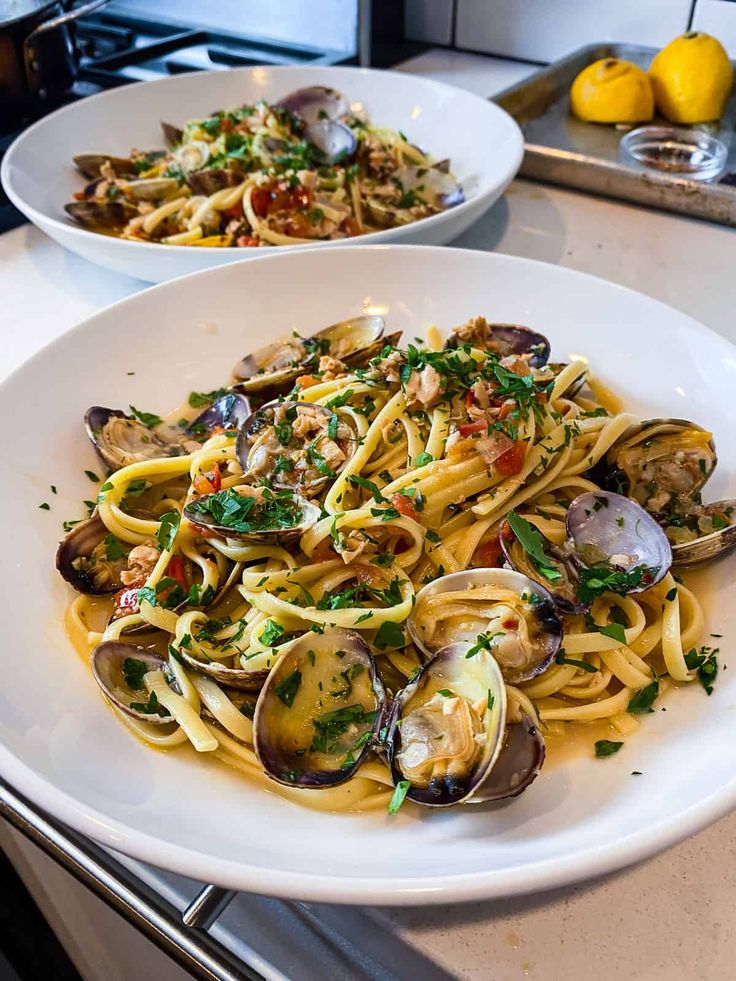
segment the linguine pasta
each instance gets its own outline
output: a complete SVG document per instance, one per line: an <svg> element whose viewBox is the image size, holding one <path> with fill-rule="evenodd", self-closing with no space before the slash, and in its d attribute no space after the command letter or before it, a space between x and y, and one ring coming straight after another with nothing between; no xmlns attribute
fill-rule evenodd
<svg viewBox="0 0 736 981"><path fill-rule="evenodd" d="M584 361L536 367L530 352L505 354L478 343L488 325L480 318L460 330L454 348L445 348L432 329L429 343L385 348L364 367L352 367L325 355L316 369L298 377L287 399L259 431L260 467L241 450L239 429L218 430L182 453L129 463L109 475L101 489L96 509L108 535L91 561L103 568L111 553L128 568L127 584L111 598L77 596L67 613L70 632L87 653L103 642L125 640L160 654L168 669L138 672L138 717L115 708L120 721L153 748L172 750L190 743L203 758L225 762L250 779L264 780L262 758L253 748L258 690L295 638L321 638L333 628L356 632L367 644L388 698L406 688L431 653L462 638L502 666L506 723L528 718L550 744L605 734L598 756L634 733L650 706L670 685L692 681L697 676L692 655L704 628L702 608L692 592L664 568L651 588L621 587L621 580L589 577L586 609L558 609L563 634L550 663L531 677L509 668L504 647L520 644L519 636L504 634L511 613L538 600L493 583L456 587L443 578L467 570L491 570L503 565L510 538L507 516L517 515L520 539L564 548L570 502L599 488L596 477L610 449L638 420L595 380ZM385 761L385 732L377 727L373 739L361 732L365 758L345 782L319 789L269 782L269 786L303 804L330 810L381 807L405 789ZM290 538L281 532L269 539L268 526L293 527L299 520L288 512L296 487L319 509L312 520ZM530 568L541 593L554 590L559 574L532 555ZM297 431L324 413L333 421L304 449ZM226 670L241 671L254 680L251 688L232 688ZM333 691L335 709L358 696L357 668L341 704ZM295 692L277 685L284 719ZM489 688L488 709L479 710L476 731L494 708ZM176 426L159 421L152 429L164 435ZM146 721L146 713L167 716L165 725ZM430 585L447 581L448 589L428 596ZM356 732L347 723L334 739ZM363 687L359 709L371 693ZM224 682L211 668L224 667Z"/></svg>

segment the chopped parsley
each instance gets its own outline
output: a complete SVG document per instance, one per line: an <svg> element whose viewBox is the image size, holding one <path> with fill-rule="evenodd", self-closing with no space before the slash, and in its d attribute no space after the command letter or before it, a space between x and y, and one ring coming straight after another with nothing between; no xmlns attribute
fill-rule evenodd
<svg viewBox="0 0 736 981"><path fill-rule="evenodd" d="M652 580L660 569L641 564L626 571L613 569L603 566L584 567L580 569L577 591L579 600L584 603L588 603L607 592L613 592L619 595L624 595L629 592Z"/></svg>
<svg viewBox="0 0 736 981"><path fill-rule="evenodd" d="M375 721L377 714L376 710L366 710L359 702L330 711L312 719L314 734L310 748L312 752L330 753L335 749L339 741L339 737L347 733L350 728L357 725L372 725Z"/></svg>
<svg viewBox="0 0 736 981"><path fill-rule="evenodd" d="M717 657L720 649L703 646L698 652L694 647L685 656L685 663L689 670L696 670L698 680L708 695L712 694L719 668Z"/></svg>
<svg viewBox="0 0 736 981"><path fill-rule="evenodd" d="M139 410L131 404L129 407L133 417L139 421L145 426L149 428L161 425L163 421L161 417L153 413L144 412Z"/></svg>
<svg viewBox="0 0 736 981"><path fill-rule="evenodd" d="M400 624L388 621L384 621L380 626L375 636L374 641L375 646L380 650L384 650L387 648L400 648L404 646L406 642L403 629Z"/></svg>
<svg viewBox="0 0 736 981"><path fill-rule="evenodd" d="M636 691L634 695L630 700L626 710L633 714L653 713L652 706L659 693L659 681L656 679L645 687Z"/></svg>
<svg viewBox="0 0 736 981"><path fill-rule="evenodd" d="M168 717L169 711L159 704L156 693L152 691L149 695L148 701L144 703L138 702L130 702L130 709L147 714L157 714L163 717Z"/></svg>
<svg viewBox="0 0 736 981"><path fill-rule="evenodd" d="M167 551L171 550L179 528L181 515L178 511L173 510L163 514L160 519L160 525L156 537L161 548Z"/></svg>
<svg viewBox="0 0 736 981"><path fill-rule="evenodd" d="M242 497L233 487L206 496L189 504L185 510L196 514L211 517L212 523L226 529L241 533L294 527L301 519L301 507L288 491L277 494L265 491L263 500L257 504L256 497Z"/></svg>
<svg viewBox="0 0 736 981"><path fill-rule="evenodd" d="M605 739L595 741L595 756L598 758L605 758L614 755L623 747L624 743L621 741L613 741Z"/></svg>
<svg viewBox="0 0 736 981"><path fill-rule="evenodd" d="M100 479L94 471L88 470L83 471L90 481L97 483Z"/></svg>
<svg viewBox="0 0 736 981"><path fill-rule="evenodd" d="M270 647L275 645L276 641L280 639L285 633L285 629L279 624L271 619L267 620L264 628L259 636L260 641L265 645Z"/></svg>
<svg viewBox="0 0 736 981"><path fill-rule="evenodd" d="M144 479L137 479L128 483L124 496L131 496L135 497L139 496L152 486L151 482Z"/></svg>
<svg viewBox="0 0 736 981"><path fill-rule="evenodd" d="M137 691L142 690L144 686L143 679L148 670L148 667L145 662L137 658L129 657L124 659L122 669L126 684L130 688Z"/></svg>
<svg viewBox="0 0 736 981"><path fill-rule="evenodd" d="M402 805L407 795L411 785L408 780L401 780L396 785L392 796L388 806L388 814L395 815Z"/></svg>
<svg viewBox="0 0 736 981"><path fill-rule="evenodd" d="M360 487L370 493L377 504L385 503L386 499L381 493L375 483L367 479L357 475L352 475L348 477L348 482L354 487Z"/></svg>
<svg viewBox="0 0 736 981"><path fill-rule="evenodd" d="M415 461L415 466L419 468L423 467L434 461L434 457L431 454L425 451L420 452Z"/></svg>
<svg viewBox="0 0 736 981"><path fill-rule="evenodd" d="M277 696L284 705L288 708L292 707L297 692L302 682L302 674L300 670L296 669L279 683L275 686L274 690Z"/></svg>
<svg viewBox="0 0 736 981"><path fill-rule="evenodd" d="M189 406L193 408L205 407L210 405L223 396L227 394L227 388L219 388L209 392L198 392L194 391L190 392L188 399Z"/></svg>

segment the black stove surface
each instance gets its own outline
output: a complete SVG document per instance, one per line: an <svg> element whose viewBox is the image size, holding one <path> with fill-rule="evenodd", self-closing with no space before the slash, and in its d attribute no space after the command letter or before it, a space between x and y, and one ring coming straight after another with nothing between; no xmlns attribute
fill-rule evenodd
<svg viewBox="0 0 736 981"><path fill-rule="evenodd" d="M193 30L174 23L154 22L103 11L77 22L77 43L80 59L78 78L72 90L60 102L45 104L30 111L12 116L0 112L0 160L12 141L33 122L63 105L108 89L133 82L148 81L197 70L222 70L260 65L327 65L347 61L344 52L285 44L274 44L232 33ZM9 202L4 191L0 187L0 233L21 224L25 219Z"/></svg>

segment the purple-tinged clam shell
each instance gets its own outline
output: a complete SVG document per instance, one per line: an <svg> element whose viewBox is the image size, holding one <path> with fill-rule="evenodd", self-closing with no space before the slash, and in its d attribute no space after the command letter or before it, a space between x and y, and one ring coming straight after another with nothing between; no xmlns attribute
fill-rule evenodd
<svg viewBox="0 0 736 981"><path fill-rule="evenodd" d="M250 403L243 394L228 392L205 409L184 429L178 429L170 436L146 425L137 418L120 410L94 405L86 411L84 419L88 435L103 463L112 470L118 470L130 464L158 458L184 455L188 450L183 443L188 439L200 440L219 428L235 430L240 426L250 413Z"/></svg>
<svg viewBox="0 0 736 981"><path fill-rule="evenodd" d="M505 737L502 749L488 776L473 797L479 802L492 802L518 796L535 780L541 770L545 757L545 742L535 721L523 714L519 722L507 723Z"/></svg>
<svg viewBox="0 0 736 981"><path fill-rule="evenodd" d="M682 527L670 529L665 523L671 542L673 561L675 565L694 565L715 558L736 546L736 500L732 499L698 506L692 515L701 534L696 538L689 540L673 541L672 534L682 532ZM713 530L703 532L702 523L709 525ZM718 519L717 524L713 521L714 515Z"/></svg>
<svg viewBox="0 0 736 981"><path fill-rule="evenodd" d="M407 622L408 631L415 644L426 657L453 642L476 643L481 635L485 636L488 649L497 661L506 683L515 684L527 681L543 672L555 658L561 645L562 627L550 591L536 581L514 570L491 568L475 568L443 576L426 585L417 593L415 605Z"/></svg>
<svg viewBox="0 0 736 981"><path fill-rule="evenodd" d="M167 456L181 455L182 449L171 444L167 444L161 436L138 419L119 410L100 406L92 406L85 412L84 421L88 436L103 463L113 471L121 469L130 464Z"/></svg>
<svg viewBox="0 0 736 981"><path fill-rule="evenodd" d="M211 678L225 688L243 691L259 691L269 675L270 667L259 669L251 669L236 667L232 667L215 660L206 661L199 658L191 651L180 647L178 654L188 667Z"/></svg>
<svg viewBox="0 0 736 981"><path fill-rule="evenodd" d="M663 418L646 420L626 430L607 453L603 480L608 488L630 496L652 514L664 516L669 513L686 510L712 474L717 464L717 456L712 434L690 420Z"/></svg>
<svg viewBox="0 0 736 981"><path fill-rule="evenodd" d="M343 469L355 450L354 432L328 408L314 403L273 400L259 407L244 421L236 440L236 455L245 475L259 479L267 476L274 488L284 490L295 490L308 496L312 496ZM341 456L326 472L327 463L324 459L306 468L302 467L306 446L314 446L320 454L327 453L326 443L333 444ZM301 434L297 436L292 427L297 420L300 424ZM335 437L328 436L330 424L335 426ZM290 469L284 466L285 461L291 464ZM287 442L282 442L279 431Z"/></svg>
<svg viewBox="0 0 736 981"><path fill-rule="evenodd" d="M165 146L170 149L179 145L183 138L184 133L182 129L172 124L162 121L160 125L162 130Z"/></svg>
<svg viewBox="0 0 736 981"><path fill-rule="evenodd" d="M346 98L337 90L323 86L311 86L296 90L282 98L276 104L279 108L284 109L298 117L307 125L323 120L336 120L349 113L350 106Z"/></svg>
<svg viewBox="0 0 736 981"><path fill-rule="evenodd" d="M142 680L143 674L152 671L166 672L168 668L167 662L158 655L145 648L124 643L120 641L104 641L95 648L91 656L91 669L96 682L109 701L122 712L140 721L155 724L165 724L175 722L174 718L164 709L145 712L142 707L149 704L149 697ZM136 709L131 705L142 706Z"/></svg>
<svg viewBox="0 0 736 981"><path fill-rule="evenodd" d="M502 357L513 355L530 355L529 360L530 367L541 368L547 363L551 350L549 340L543 335L522 325L488 323L482 318L477 318L474 322L456 329L446 342L446 348L454 348L466 343Z"/></svg>
<svg viewBox="0 0 736 981"><path fill-rule="evenodd" d="M248 524L253 526L251 531L225 524L219 523L210 510L213 497L230 498L238 492L233 488L202 497L188 503L183 510L183 515L193 524L202 529L215 533L222 538L234 541L263 543L268 544L295 544L303 534L319 520L321 513L320 508L303 497L296 494L283 493L279 495L280 503L280 519L277 526L258 528L259 520L259 512L268 494L274 496L271 491L244 485L241 489L245 492L240 496L256 498L256 504L248 516ZM283 519L288 508L291 510L294 524L285 524Z"/></svg>
<svg viewBox="0 0 736 981"><path fill-rule="evenodd" d="M210 169L191 170L186 176L187 183L195 194L207 196L229 187L233 187L242 182L242 176L231 170L214 167Z"/></svg>
<svg viewBox="0 0 736 981"><path fill-rule="evenodd" d="M338 163L348 159L354 154L357 148L357 139L352 129L337 120L322 119L308 125L303 134L305 140L317 148L323 156L326 163L330 165Z"/></svg>
<svg viewBox="0 0 736 981"><path fill-rule="evenodd" d="M122 588L120 573L127 565L127 556L122 556L114 560L107 560L104 544L109 532L95 509L91 516L75 525L65 536L59 544L56 555L56 566L62 577L80 593L99 596L111 594Z"/></svg>
<svg viewBox="0 0 736 981"><path fill-rule="evenodd" d="M666 575L672 563L671 547L663 530L651 515L632 499L607 491L595 491L583 493L572 501L567 511L566 524L568 536L581 563L588 568L599 566L609 569L629 572L638 567L646 567L639 586L632 586L627 592L641 592L656 584Z"/></svg>
<svg viewBox="0 0 736 981"><path fill-rule="evenodd" d="M210 433L219 428L232 431L240 428L251 414L251 408L249 400L244 395L233 392L229 392L221 396L194 419L184 430L185 434L196 438Z"/></svg>
<svg viewBox="0 0 736 981"><path fill-rule="evenodd" d="M123 200L106 200L86 199L88 200L70 202L64 205L64 210L79 223L93 230L100 228L108 229L121 228L138 213L136 208L128 202Z"/></svg>
<svg viewBox="0 0 736 981"><path fill-rule="evenodd" d="M116 176L121 177L135 175L136 169L131 159L96 153L86 153L73 156L73 162L84 176L90 179L99 178L101 167L108 162Z"/></svg>
<svg viewBox="0 0 736 981"><path fill-rule="evenodd" d="M494 657L485 649L474 650L472 643L458 642L442 648L397 695L392 710L386 742L392 777L395 784L405 780L411 784L406 798L426 806L441 807L481 800L482 786L492 773L503 747L506 721L506 689L500 668Z"/></svg>
<svg viewBox="0 0 736 981"><path fill-rule="evenodd" d="M278 339L246 356L235 366L233 374L238 381L238 390L246 393L286 391L306 368L317 368L321 354L329 355L348 364L358 364L378 353L387 340L383 339L385 320L377 315L361 315L323 328L310 337L290 336Z"/></svg>
<svg viewBox="0 0 736 981"><path fill-rule="evenodd" d="M329 627L322 635L307 632L284 647L259 696L254 717L254 748L264 770L276 782L289 786L318 789L337 785L352 777L372 748L383 722L385 695L370 648L355 631Z"/></svg>

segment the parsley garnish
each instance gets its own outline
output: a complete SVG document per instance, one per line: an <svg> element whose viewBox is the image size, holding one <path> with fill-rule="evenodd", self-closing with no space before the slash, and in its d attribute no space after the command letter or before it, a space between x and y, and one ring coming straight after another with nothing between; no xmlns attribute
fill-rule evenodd
<svg viewBox="0 0 736 981"><path fill-rule="evenodd" d="M198 392L194 391L190 392L188 399L188 404L193 408L203 407L208 406L227 393L227 389L223 388L219 388L210 392Z"/></svg>
<svg viewBox="0 0 736 981"><path fill-rule="evenodd" d="M125 681L129 688L136 690L142 690L144 686L143 679L148 670L148 668L145 662L136 658L128 657L124 659L122 668Z"/></svg>
<svg viewBox="0 0 736 981"><path fill-rule="evenodd" d="M156 537L161 548L168 551L172 548L179 526L181 517L178 511L170 511L163 514L160 519L160 524Z"/></svg>
<svg viewBox="0 0 736 981"><path fill-rule="evenodd" d="M377 504L385 503L386 499L381 493L375 483L367 479L357 475L352 475L348 477L348 482L354 487L360 487L370 493Z"/></svg>
<svg viewBox="0 0 736 981"><path fill-rule="evenodd" d="M659 570L642 564L634 567L626 571L611 569L605 566L597 566L580 569L580 579L577 590L579 599L584 603L589 603L606 592L613 592L619 595L623 595L638 587L649 579L653 579Z"/></svg>
<svg viewBox="0 0 736 981"><path fill-rule="evenodd" d="M384 621L379 628L375 636L374 641L375 646L380 650L384 650L387 648L399 648L404 646L406 642L403 629L400 624L388 621Z"/></svg>
<svg viewBox="0 0 736 981"><path fill-rule="evenodd" d="M83 471L90 481L95 482L99 482L100 478L93 471L89 470Z"/></svg>
<svg viewBox="0 0 736 981"><path fill-rule="evenodd" d="M392 815L396 814L402 805L407 795L411 785L408 780L402 780L397 783L395 789L388 806L388 813Z"/></svg>
<svg viewBox="0 0 736 981"><path fill-rule="evenodd" d="M529 522L521 516L512 511L507 514L506 519L520 544L530 557L537 571L548 581L553 584L562 580L563 576L557 568L551 564L544 550L543 540L539 531Z"/></svg>
<svg viewBox="0 0 736 981"><path fill-rule="evenodd" d="M144 479L137 479L128 483L124 496L129 496L138 497L152 486L151 482Z"/></svg>
<svg viewBox="0 0 736 981"><path fill-rule="evenodd" d="M259 636L260 641L269 647L274 646L277 640L285 634L284 628L279 624L271 619L267 620L264 628Z"/></svg>
<svg viewBox="0 0 736 981"><path fill-rule="evenodd" d="M621 741L613 741L605 739L595 741L595 756L598 758L604 758L615 754L623 747L624 743Z"/></svg>
<svg viewBox="0 0 736 981"><path fill-rule="evenodd" d="M145 426L149 428L160 425L163 421L161 417L153 413L143 412L130 405L129 407L133 416Z"/></svg>
<svg viewBox="0 0 736 981"><path fill-rule="evenodd" d="M302 674L300 670L296 669L282 681L274 687L274 691L283 704L291 709L297 692L302 682Z"/></svg>
<svg viewBox="0 0 736 981"><path fill-rule="evenodd" d="M210 516L215 524L227 529L243 533L265 530L294 527L301 518L301 508L291 496L272 495L257 503L255 497L243 497L233 488L204 496L186 506L188 511Z"/></svg>
<svg viewBox="0 0 736 981"><path fill-rule="evenodd" d="M697 676L698 680L708 695L712 694L719 668L717 657L720 649L703 646L698 652L694 647L685 656L685 663L689 670L697 670Z"/></svg>
<svg viewBox="0 0 736 981"><path fill-rule="evenodd" d="M653 713L652 706L659 693L659 683L656 679L645 687L636 691L634 695L628 703L627 710L633 714Z"/></svg>
<svg viewBox="0 0 736 981"><path fill-rule="evenodd" d="M431 454L425 451L420 452L415 461L415 466L419 468L423 467L434 461L434 458Z"/></svg>

